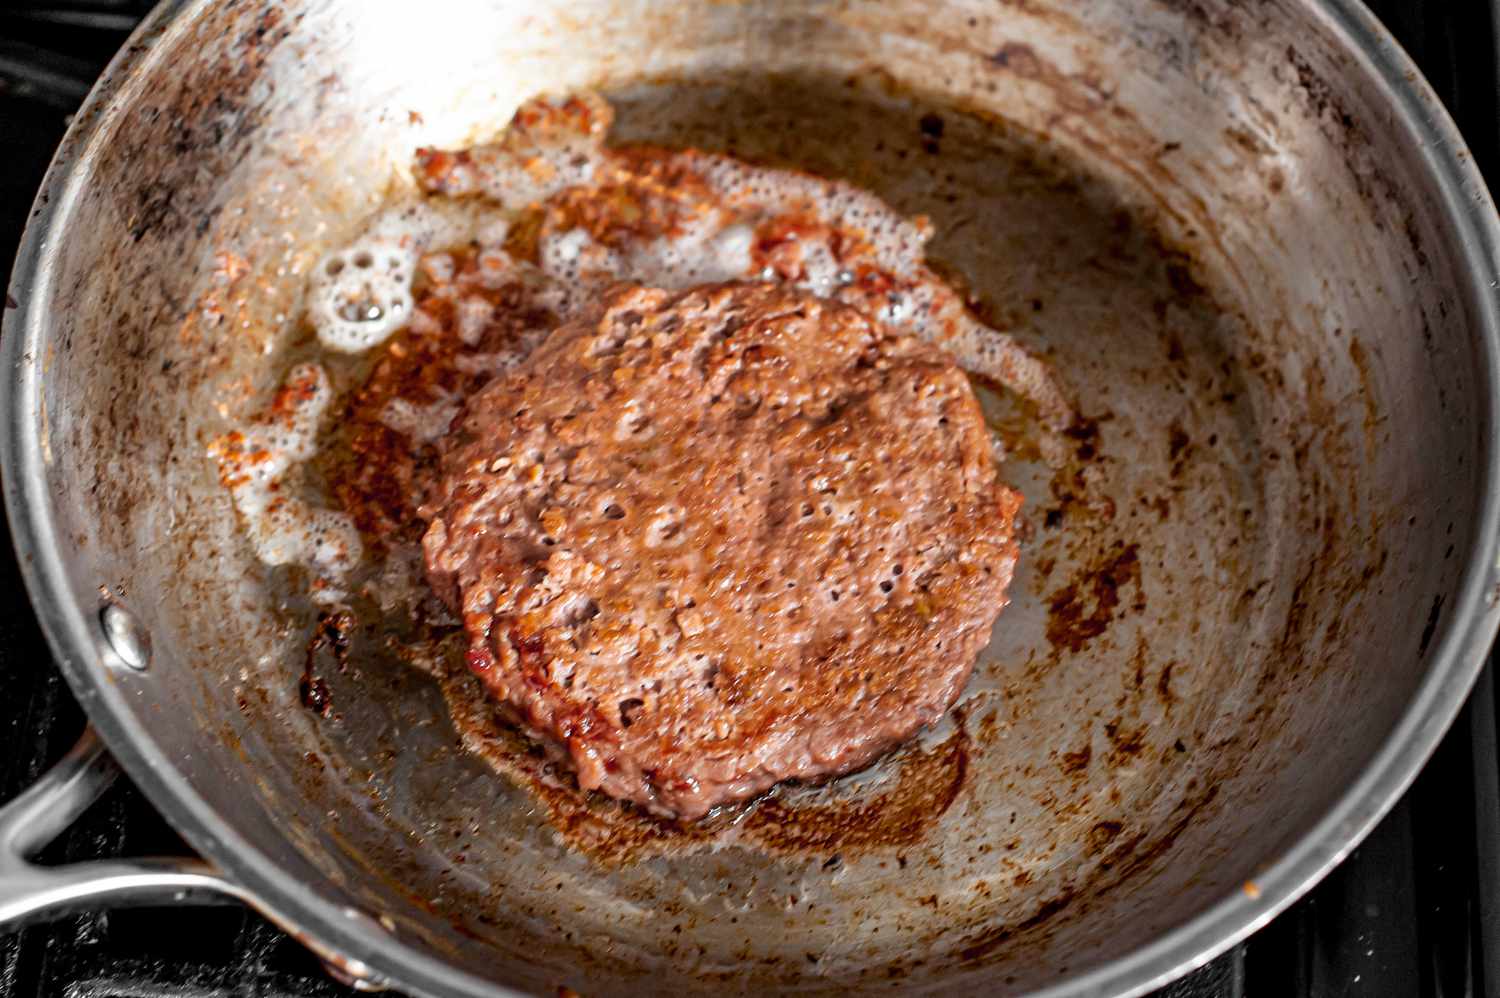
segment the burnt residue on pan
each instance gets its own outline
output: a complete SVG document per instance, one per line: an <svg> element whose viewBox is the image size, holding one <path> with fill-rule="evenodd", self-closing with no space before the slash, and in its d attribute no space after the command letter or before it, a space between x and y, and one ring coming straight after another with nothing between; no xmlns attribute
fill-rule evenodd
<svg viewBox="0 0 1500 998"><path fill-rule="evenodd" d="M324 610L319 613L318 618L306 647L303 672L298 682L299 697L304 707L323 717L329 717L333 710L332 696L319 664L326 658L330 658L340 673L348 672L351 643L350 632L354 625L353 615L347 611Z"/></svg>
<svg viewBox="0 0 1500 998"><path fill-rule="evenodd" d="M1066 585L1046 596L1048 611L1047 638L1055 646L1077 653L1092 639L1102 635L1112 622L1129 585L1139 585L1140 567L1137 545L1117 541L1096 561ZM1146 610L1143 598L1130 607L1137 612Z"/></svg>

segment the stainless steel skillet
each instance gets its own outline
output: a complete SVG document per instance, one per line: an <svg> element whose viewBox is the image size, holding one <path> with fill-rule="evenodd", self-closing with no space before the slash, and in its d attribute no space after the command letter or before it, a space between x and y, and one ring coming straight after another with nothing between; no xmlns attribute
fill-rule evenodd
<svg viewBox="0 0 1500 998"><path fill-rule="evenodd" d="M1208 957L1274 914L1354 844L1408 782L1460 704L1495 629L1495 211L1446 116L1386 35L1357 6L1332 3L1020 3L506 4L453 1L421 15L350 3L166 4L96 88L54 164L20 257L0 345L7 361L4 485L24 567L59 660L112 752L212 865L78 872L45 903L204 889L248 898L352 969L434 995L570 986L584 992L769 988L1134 994ZM1017 460L1037 528L1016 595L970 693L968 771L951 804L916 840L839 856L770 857L737 849L606 870L556 842L538 806L458 751L432 687L372 654L336 693L343 721L325 725L294 702L305 620L285 581L253 566L203 454L203 442L275 380L295 348L297 273L376 204L413 146L482 136L533 91L600 84L620 101L623 137L715 145L849 175L939 224L934 256L966 277L995 316L1052 359L1093 424L1094 457L1065 475ZM150 636L148 669L130 669L131 643L101 626L109 605L112 625ZM56 825L28 811L11 848L30 846Z"/></svg>

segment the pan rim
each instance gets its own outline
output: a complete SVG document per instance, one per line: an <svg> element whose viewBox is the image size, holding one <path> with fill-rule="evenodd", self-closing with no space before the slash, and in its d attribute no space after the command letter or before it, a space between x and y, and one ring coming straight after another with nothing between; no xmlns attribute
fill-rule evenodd
<svg viewBox="0 0 1500 998"><path fill-rule="evenodd" d="M1414 63L1360 0L1303 0L1355 62L1348 71L1364 74L1396 111L1391 123L1421 150L1423 166L1456 233L1455 249L1476 308L1476 331L1480 349L1482 492L1474 544L1465 555L1465 570L1433 645L1427 672L1385 744L1317 822L1256 878L1256 897L1239 889L1141 947L1091 970L1070 975L1036 993L1051 998L1091 995L1139 996L1200 966L1263 926L1303 894L1360 843L1411 783L1452 723L1480 672L1500 620L1488 597L1500 579L1500 459L1500 405L1500 294L1500 222L1492 199L1454 122ZM46 249L63 230L89 179L91 156L109 108L120 93L143 83L178 26L213 0L167 0L148 15L91 91L49 167L17 254L9 288L21 307L4 312L0 362L12 375L0 380L0 479L22 576L52 653L82 706L126 772L193 847L286 923L411 992L435 995L519 994L439 960L409 941L347 916L345 907L292 877L214 812L126 706L124 692L103 680L93 620L97 606L86 605L60 557L38 426L47 320L42 304L53 275Z"/></svg>

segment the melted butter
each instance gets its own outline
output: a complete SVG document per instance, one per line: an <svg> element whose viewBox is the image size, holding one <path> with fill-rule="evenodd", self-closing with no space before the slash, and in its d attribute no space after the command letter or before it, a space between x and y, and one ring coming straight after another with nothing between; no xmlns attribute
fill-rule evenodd
<svg viewBox="0 0 1500 998"><path fill-rule="evenodd" d="M727 281L778 280L818 296L843 300L897 331L943 345L964 368L1030 400L1048 426L1057 430L1071 421L1073 411L1046 366L1007 335L983 324L969 312L960 296L925 264L925 247L933 232L924 218L907 219L874 195L853 185L694 151L610 150L603 143L613 113L598 95L586 94L554 101L543 99L524 105L498 141L463 152L420 151L417 174L430 197L408 200L378 216L355 244L329 256L314 270L309 290L308 318L326 348L356 353L380 344L410 319L417 259L425 252L466 243L495 258L497 279L534 264L537 300L564 321L580 314L609 283L622 281L674 290ZM533 260L515 260L504 248L513 226L524 220L535 226L541 213ZM563 223L580 202L608 240L587 228ZM460 335L471 345L479 339L478 327L459 325Z"/></svg>
<svg viewBox="0 0 1500 998"><path fill-rule="evenodd" d="M303 364L291 370L269 409L243 428L220 437L210 445L210 455L218 460L221 480L228 489L258 559L268 565L305 564L315 572L313 597L321 602L337 601L344 595L336 584L360 561L363 549L359 535L348 515L313 505L293 494L292 474L298 465L314 454L319 425L334 395L325 370L316 364Z"/></svg>

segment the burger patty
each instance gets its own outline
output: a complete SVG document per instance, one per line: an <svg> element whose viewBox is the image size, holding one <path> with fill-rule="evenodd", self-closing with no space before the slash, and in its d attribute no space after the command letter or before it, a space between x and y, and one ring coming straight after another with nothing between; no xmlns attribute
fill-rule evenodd
<svg viewBox="0 0 1500 998"><path fill-rule="evenodd" d="M959 694L1001 608L1017 555L1013 526L1021 496L998 482L988 432L967 378L943 350L874 322L851 306L770 284L723 284L674 293L636 287L614 288L585 316L560 327L522 362L472 396L440 445L439 473L421 510L426 571L434 590L463 618L470 666L490 695L512 706L526 728L563 750L581 784L663 815L691 819L788 779L815 780L855 770L942 717Z"/></svg>

